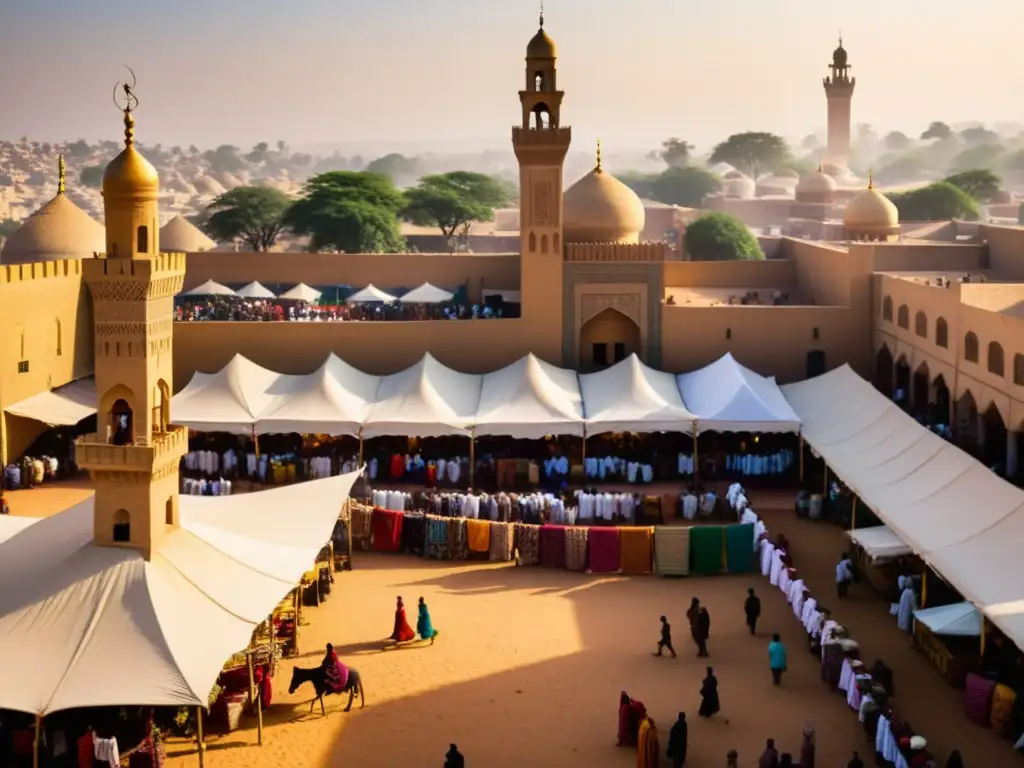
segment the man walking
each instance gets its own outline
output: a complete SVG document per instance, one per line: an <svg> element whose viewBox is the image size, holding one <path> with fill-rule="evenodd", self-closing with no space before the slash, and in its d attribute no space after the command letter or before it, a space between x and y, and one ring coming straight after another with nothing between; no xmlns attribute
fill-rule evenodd
<svg viewBox="0 0 1024 768"><path fill-rule="evenodd" d="M679 711L677 721L672 727L670 731L667 752L667 756L672 762L673 768L682 768L685 764L688 746L688 725L685 717L685 713Z"/></svg>
<svg viewBox="0 0 1024 768"><path fill-rule="evenodd" d="M840 561L836 567L836 573L837 595L838 599L845 599L848 594L849 585L853 580L853 565L848 554L844 552Z"/></svg>
<svg viewBox="0 0 1024 768"><path fill-rule="evenodd" d="M756 635L756 626L761 610L761 604L760 599L756 596L754 588L750 588L745 603L744 610L746 618L746 622L752 636Z"/></svg>
<svg viewBox="0 0 1024 768"><path fill-rule="evenodd" d="M659 657L663 655L663 650L667 648L673 658L678 657L672 645L671 634L671 628L665 616L660 616L661 626L661 638L657 645L657 651L654 655Z"/></svg>
<svg viewBox="0 0 1024 768"><path fill-rule="evenodd" d="M779 634L775 632L768 647L769 663L771 673L774 685L780 685L783 672L787 670L787 652L785 647L780 638Z"/></svg>

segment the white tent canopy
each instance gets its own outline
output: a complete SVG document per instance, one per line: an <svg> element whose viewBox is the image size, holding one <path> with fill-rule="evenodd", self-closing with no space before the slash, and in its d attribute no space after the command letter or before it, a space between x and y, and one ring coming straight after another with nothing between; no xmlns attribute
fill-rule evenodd
<svg viewBox="0 0 1024 768"><path fill-rule="evenodd" d="M502 369L483 376L480 403L475 416L475 435L507 435L520 439L539 439L549 434L583 436L583 413L582 398L576 372L555 367L531 354Z"/></svg>
<svg viewBox="0 0 1024 768"><path fill-rule="evenodd" d="M428 353L417 363L404 371L382 378L377 398L363 426L363 437L398 435L413 437L434 437L448 435L469 435L480 402L482 377L458 372L444 366Z"/></svg>
<svg viewBox="0 0 1024 768"><path fill-rule="evenodd" d="M397 301L397 297L393 296L378 288L371 283L364 288L349 296L346 300L347 303L391 303Z"/></svg>
<svg viewBox="0 0 1024 768"><path fill-rule="evenodd" d="M247 646L252 632L296 584L329 537L358 472L262 492L223 497L180 497L181 529L171 532L148 563L137 550L93 545L93 498L33 524L0 544L0 652L4 661L5 684L0 687L0 708L42 715L73 708L101 706L204 706L226 659Z"/></svg>
<svg viewBox="0 0 1024 768"><path fill-rule="evenodd" d="M349 365L332 353L318 370L307 376L287 377L286 381L272 387L268 394L274 395L274 400L263 412L257 414L256 431L262 434L287 433L342 435L357 436L376 399L382 377L367 374Z"/></svg>
<svg viewBox="0 0 1024 768"><path fill-rule="evenodd" d="M413 303L434 304L447 302L453 300L454 294L450 292L434 286L428 282L412 290L400 297L400 301L404 303Z"/></svg>
<svg viewBox="0 0 1024 768"><path fill-rule="evenodd" d="M1006 482L958 448L925 428L845 365L819 377L783 387L784 394L803 421L803 437L855 493L899 537L1012 639L1020 647L1024 647L1024 559L1020 558L1019 543L1024 537L1024 492Z"/></svg>
<svg viewBox="0 0 1024 768"><path fill-rule="evenodd" d="M672 374L656 371L643 363L634 354L603 371L579 376L586 420L587 434L591 435L607 432L692 432L695 417L684 405Z"/></svg>
<svg viewBox="0 0 1024 768"><path fill-rule="evenodd" d="M852 530L849 535L852 541L863 549L872 561L882 561L896 559L913 553L912 548L908 546L885 525Z"/></svg>
<svg viewBox="0 0 1024 768"><path fill-rule="evenodd" d="M321 297L322 292L303 283L300 283L282 294L278 298L285 300L301 301L309 303L317 301Z"/></svg>
<svg viewBox="0 0 1024 768"><path fill-rule="evenodd" d="M236 355L222 370L214 374L195 373L187 386L172 399L171 416L173 423L184 425L196 430L250 435L260 415L279 397L273 393L286 390L288 377L261 367L241 355Z"/></svg>
<svg viewBox="0 0 1024 768"><path fill-rule="evenodd" d="M774 379L761 376L739 364L729 352L724 357L697 371L677 376L679 390L686 407L697 417L699 430L739 432L797 432L800 428L800 418L786 401Z"/></svg>
<svg viewBox="0 0 1024 768"><path fill-rule="evenodd" d="M179 294L180 296L193 297L228 296L236 296L235 291L223 285L212 280L208 280L197 287Z"/></svg>
<svg viewBox="0 0 1024 768"><path fill-rule="evenodd" d="M275 298L275 294L267 288L257 281L253 281L238 290L235 295L242 298Z"/></svg>
<svg viewBox="0 0 1024 768"><path fill-rule="evenodd" d="M915 621L920 622L935 634L950 636L980 637L982 627L982 616L970 602L962 602L953 604L918 610L913 613Z"/></svg>
<svg viewBox="0 0 1024 768"><path fill-rule="evenodd" d="M6 412L12 415L38 421L53 427L74 425L96 413L98 400L94 379L90 377L75 381L55 389L37 394L7 407Z"/></svg>
<svg viewBox="0 0 1024 768"><path fill-rule="evenodd" d="M0 544L1 544L43 518L26 517L10 515L0 515Z"/></svg>

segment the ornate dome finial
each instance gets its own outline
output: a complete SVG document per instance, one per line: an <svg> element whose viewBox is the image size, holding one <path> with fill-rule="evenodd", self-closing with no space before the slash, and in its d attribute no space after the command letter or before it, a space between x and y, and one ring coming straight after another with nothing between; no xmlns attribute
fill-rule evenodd
<svg viewBox="0 0 1024 768"><path fill-rule="evenodd" d="M58 186L57 195L63 195L66 191L66 169L63 155L61 154L58 158Z"/></svg>
<svg viewBox="0 0 1024 768"><path fill-rule="evenodd" d="M598 137L596 147L596 164L595 169L598 173L603 171L602 164L602 152L601 139Z"/></svg>

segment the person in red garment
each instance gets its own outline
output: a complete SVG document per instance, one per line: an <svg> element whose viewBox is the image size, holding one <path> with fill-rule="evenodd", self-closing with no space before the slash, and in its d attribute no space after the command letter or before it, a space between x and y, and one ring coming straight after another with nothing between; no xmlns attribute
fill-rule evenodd
<svg viewBox="0 0 1024 768"><path fill-rule="evenodd" d="M397 607L395 613L394 627L390 639L396 642L405 642L414 639L416 635L414 630L410 626L407 621L403 600L400 595L397 599Z"/></svg>

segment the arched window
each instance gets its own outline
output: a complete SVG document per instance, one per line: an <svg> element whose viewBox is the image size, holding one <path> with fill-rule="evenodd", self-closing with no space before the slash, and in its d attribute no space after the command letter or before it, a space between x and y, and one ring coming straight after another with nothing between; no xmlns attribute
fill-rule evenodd
<svg viewBox="0 0 1024 768"><path fill-rule="evenodd" d="M1002 346L997 342L989 342L988 348L987 359L988 372L1002 377L1005 371L1004 366L1004 352Z"/></svg>
<svg viewBox="0 0 1024 768"><path fill-rule="evenodd" d="M915 331L916 335L922 338L927 338L928 328L928 323L926 315L922 311L918 311L915 315Z"/></svg>
<svg viewBox="0 0 1024 768"><path fill-rule="evenodd" d="M158 407L158 417L154 422L158 427L160 432L165 432L170 424L170 416L171 394L169 385L161 379L158 383L159 396Z"/></svg>
<svg viewBox="0 0 1024 768"><path fill-rule="evenodd" d="M173 497L169 497L166 502L165 507L165 524L170 526L175 524L174 513L174 502Z"/></svg>
<svg viewBox="0 0 1024 768"><path fill-rule="evenodd" d="M936 345L943 348L948 348L948 326L945 320L941 317L936 320L935 339Z"/></svg>
<svg viewBox="0 0 1024 768"><path fill-rule="evenodd" d="M909 308L905 303L899 306L897 314L897 323L900 328L909 329Z"/></svg>
<svg viewBox="0 0 1024 768"><path fill-rule="evenodd" d="M979 358L979 342L977 336L972 332L968 332L965 337L964 344L964 359L970 362L978 363Z"/></svg>
<svg viewBox="0 0 1024 768"><path fill-rule="evenodd" d="M532 113L531 128L536 129L548 129L550 126L550 110L546 104L540 103L533 108Z"/></svg>
<svg viewBox="0 0 1024 768"><path fill-rule="evenodd" d="M119 509L114 516L112 530L112 540L116 543L130 543L131 539L131 532L130 515L125 509Z"/></svg>
<svg viewBox="0 0 1024 768"><path fill-rule="evenodd" d="M58 317L55 321L56 343L56 356L62 356L62 325L60 320Z"/></svg>
<svg viewBox="0 0 1024 768"><path fill-rule="evenodd" d="M545 254L548 253L548 238L546 234L541 236L540 244L540 248L541 252Z"/></svg>
<svg viewBox="0 0 1024 768"><path fill-rule="evenodd" d="M534 76L534 90L537 92L545 92L543 73L537 71Z"/></svg>
<svg viewBox="0 0 1024 768"><path fill-rule="evenodd" d="M145 225L140 225L137 229L137 244L136 249L138 253L148 253L148 227Z"/></svg>
<svg viewBox="0 0 1024 768"><path fill-rule="evenodd" d="M1024 355L1017 353L1014 357L1014 368L1013 370L1014 384L1024 386Z"/></svg>
<svg viewBox="0 0 1024 768"><path fill-rule="evenodd" d="M893 318L893 302L890 296L885 296L883 300L882 309L882 316L884 321L892 322Z"/></svg>
<svg viewBox="0 0 1024 768"><path fill-rule="evenodd" d="M110 420L111 444L116 445L127 445L133 443L133 416L131 408L125 400L121 399L115 401L111 409Z"/></svg>
<svg viewBox="0 0 1024 768"><path fill-rule="evenodd" d="M536 252L537 248L537 244L536 237L535 233L531 232L529 236L529 252Z"/></svg>

